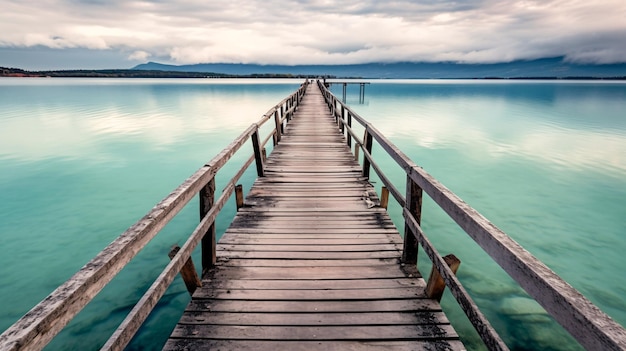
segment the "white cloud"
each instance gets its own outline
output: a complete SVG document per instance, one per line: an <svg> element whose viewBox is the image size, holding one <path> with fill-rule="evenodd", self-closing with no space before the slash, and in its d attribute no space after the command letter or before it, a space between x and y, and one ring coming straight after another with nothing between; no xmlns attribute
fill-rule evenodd
<svg viewBox="0 0 626 351"><path fill-rule="evenodd" d="M459 1L403 0L384 2L361 0L334 1L330 0L304 1L271 0L264 1L218 0L213 1L179 0L165 2L144 0L119 1L69 0L20 1L0 0L0 47L31 47L109 49L121 51L132 60L144 60L150 57L166 58L175 63L226 62L293 64L341 64L383 61L431 61L492 62L562 56L571 61L601 63L626 62L626 2L620 0L580 1L576 0L518 1L513 3L490 0Z"/></svg>
<svg viewBox="0 0 626 351"><path fill-rule="evenodd" d="M151 55L151 54L145 51L143 51L139 50L132 53L128 58L129 60L136 61L146 61Z"/></svg>

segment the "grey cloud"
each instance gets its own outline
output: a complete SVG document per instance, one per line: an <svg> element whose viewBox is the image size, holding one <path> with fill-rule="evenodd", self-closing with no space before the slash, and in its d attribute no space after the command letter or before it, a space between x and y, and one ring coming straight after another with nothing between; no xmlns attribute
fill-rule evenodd
<svg viewBox="0 0 626 351"><path fill-rule="evenodd" d="M394 0L386 2L371 0L300 0L296 1L278 0L256 1L230 0L69 0L17 1L0 0L0 46L9 47L47 46L57 48L83 48L116 50L136 59L142 57L169 57L170 61L182 63L232 61L237 62L291 64L336 63L340 64L379 61L431 61L492 62L555 56L563 56L572 61L601 63L626 62L626 3L622 0L604 0L593 2L573 0L520 1L506 2L491 0L446 1L426 0Z"/></svg>

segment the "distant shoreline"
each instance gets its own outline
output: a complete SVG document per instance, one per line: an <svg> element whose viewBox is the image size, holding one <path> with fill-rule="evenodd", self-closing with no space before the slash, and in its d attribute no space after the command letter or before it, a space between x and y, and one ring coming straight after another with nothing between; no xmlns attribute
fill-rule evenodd
<svg viewBox="0 0 626 351"><path fill-rule="evenodd" d="M17 77L22 78L37 77L42 78L47 77L70 78L197 78L287 78L312 79L319 78L319 75L292 74L286 73L269 73L247 74L238 75L210 72L194 72L174 71L152 70L128 69L81 70L61 70L39 71L29 71L17 68L12 68L0 67L0 77ZM608 77L578 76L568 76L564 77L552 76L506 77L499 77L475 77L441 78L421 77L393 78L396 79L442 79L495 80L626 80L626 76ZM323 78L332 79L360 79L383 80L387 78L348 77L340 77L332 75L327 75Z"/></svg>
<svg viewBox="0 0 626 351"><path fill-rule="evenodd" d="M189 72L150 70L120 69L88 70L62 70L40 71L29 71L17 68L10 68L0 67L0 77L51 77L74 78L303 78L314 78L314 76L285 74L260 74L238 75L226 74L210 72Z"/></svg>

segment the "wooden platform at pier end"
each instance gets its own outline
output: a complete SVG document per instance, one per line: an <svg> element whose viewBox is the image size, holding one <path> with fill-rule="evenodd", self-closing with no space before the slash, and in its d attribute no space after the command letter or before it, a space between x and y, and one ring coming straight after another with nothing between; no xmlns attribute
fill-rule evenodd
<svg viewBox="0 0 626 351"><path fill-rule="evenodd" d="M385 210L378 206L378 199L347 146L316 85L311 84L279 144L267 159L264 176L256 181L232 224L218 243L217 265L202 277L203 287L198 289L163 350L463 350L463 345L436 301L427 298L424 291L426 285L416 268L400 265L402 240Z"/></svg>

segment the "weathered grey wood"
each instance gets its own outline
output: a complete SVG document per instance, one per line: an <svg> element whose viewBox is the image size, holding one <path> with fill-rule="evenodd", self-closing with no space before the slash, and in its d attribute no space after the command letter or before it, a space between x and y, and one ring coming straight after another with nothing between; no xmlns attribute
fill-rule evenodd
<svg viewBox="0 0 626 351"><path fill-rule="evenodd" d="M387 187L385 186L384 185L381 189L381 194L380 207L387 209L388 205L389 195L389 191Z"/></svg>
<svg viewBox="0 0 626 351"><path fill-rule="evenodd" d="M276 145L281 141L282 135L282 127L283 127L281 119L279 115L279 111L277 109L274 113L275 125L275 145Z"/></svg>
<svg viewBox="0 0 626 351"><path fill-rule="evenodd" d="M436 311L412 312L368 312L346 313L302 313L298 314L290 313L229 313L206 311L186 313L180 320L180 324L233 325L253 325L276 326L292 326L301 325L316 326L349 325L371 325L373 320L378 325L412 325L416 324L416 319L423 324L431 324L435 320L439 324L449 324L447 318L443 312Z"/></svg>
<svg viewBox="0 0 626 351"><path fill-rule="evenodd" d="M436 300L440 302L446 285L445 282L436 267L436 265L432 266L426 288L426 294L427 296ZM461 262L457 257L452 254L443 257L445 262L453 273L456 274Z"/></svg>
<svg viewBox="0 0 626 351"><path fill-rule="evenodd" d="M453 338L458 338L453 328L446 324L375 326L252 326L241 325L237 326L203 325L193 325L179 324L172 333L173 338L185 338L245 340L296 340L300 341L307 340L328 341L343 340L373 340L377 341L386 340L440 340L444 337Z"/></svg>
<svg viewBox="0 0 626 351"><path fill-rule="evenodd" d="M196 297L200 298L213 290L210 289L235 290L314 290L314 289L327 291L334 290L355 290L360 291L364 289L404 289L409 288L414 289L419 292L425 289L425 282L421 279L416 279L404 277L390 279L385 278L347 279L324 279L318 280L296 279L258 279L254 280L244 279L236 279L220 280L212 282L210 286L205 286L204 290L199 291Z"/></svg>
<svg viewBox="0 0 626 351"><path fill-rule="evenodd" d="M387 251L391 251L400 253L401 245L397 244L392 244L360 245L310 245L306 246L296 245L269 245L263 246L239 244L241 245L227 244L219 244L220 250L237 251L278 251L282 252L286 251L295 252L360 252Z"/></svg>
<svg viewBox="0 0 626 351"><path fill-rule="evenodd" d="M264 176L264 159L262 155L261 147L261 143L259 139L259 130L257 125L255 131L252 135L251 138L256 162L257 174L260 178Z"/></svg>
<svg viewBox="0 0 626 351"><path fill-rule="evenodd" d="M219 340L185 339L170 339L167 344L164 350L191 350L202 351L217 350L226 351L230 350L245 351L253 350L256 351L324 351L333 350L356 351L457 351L466 350L461 342L457 340L443 341L435 341L431 340L425 341L348 341L329 341L322 343L315 341L278 341L256 340L252 341L246 340Z"/></svg>
<svg viewBox="0 0 626 351"><path fill-rule="evenodd" d="M208 291L203 289L197 294L196 298L239 300L290 301L304 301L309 300L313 301L334 300L348 301L353 300L372 300L395 299L420 298L425 294L423 292L411 286L410 288L385 289L350 289L316 290L292 289L256 290L244 289L246 290L237 290L231 289L227 290L213 289ZM413 323L417 323L414 318Z"/></svg>
<svg viewBox="0 0 626 351"><path fill-rule="evenodd" d="M364 133L365 133L363 140L364 154L368 154L371 155L373 144L373 140L372 135L368 132L367 128ZM363 164L362 173L365 178L369 178L370 174L371 158L365 157Z"/></svg>
<svg viewBox="0 0 626 351"><path fill-rule="evenodd" d="M187 307L186 311L242 312L251 313L265 312L272 313L315 313L328 312L333 313L378 312L433 311L441 311L440 304L431 299L407 299L385 300L347 301L275 301L253 300L240 300L236 301L232 300L193 299Z"/></svg>
<svg viewBox="0 0 626 351"><path fill-rule="evenodd" d="M244 339L305 342L310 332L319 333L320 341L331 345L338 340L387 340L397 342L415 341L417 350L423 337L432 340L434 345L448 341L457 342L458 338L435 301L426 297L424 289L426 284L415 266L400 264L402 240L385 210L380 207L377 194L364 177L344 138L333 124L333 113L324 112L322 96L314 92L305 96L283 131L280 141L264 163L264 177L256 180L239 212L217 246L218 260L215 267L205 273L203 288L197 290L181 321L172 335L168 345L174 345L177 338L198 338L204 342L211 342L224 338L223 342Z"/></svg>
<svg viewBox="0 0 626 351"><path fill-rule="evenodd" d="M378 289L415 288L419 290L425 288L425 283L423 279L404 278L390 279L344 279L308 280L298 279L286 280L282 279L266 280L252 280L238 279L220 280L212 282L209 286L205 286L206 291L213 289L231 290L236 289L263 290L273 290L277 289L294 290L303 290L320 289L325 290L348 289L360 290L361 289ZM201 297L200 291L196 297Z"/></svg>
<svg viewBox="0 0 626 351"><path fill-rule="evenodd" d="M221 250L218 255L221 257L236 258L263 259L300 259L304 260L313 259L324 259L328 260L343 259L381 259L396 258L399 256L399 252L394 250L386 251L375 251L371 252L367 251L343 252L313 251L306 252L302 251L239 251Z"/></svg>
<svg viewBox="0 0 626 351"><path fill-rule="evenodd" d="M278 270L273 267L218 267L210 276L222 279L260 279L264 280L269 279L304 279L309 280L332 279L365 279L369 278L374 279L388 278L393 279L407 277L411 273L407 274L397 265L392 267L378 266L361 267L357 270L352 267L282 267Z"/></svg>
<svg viewBox="0 0 626 351"><path fill-rule="evenodd" d="M420 243L438 271L441 275L455 298L473 325L483 341L489 350L508 350L508 348L486 318L479 309L440 254L437 251L424 234L415 217L405 208L403 213L405 217L407 226L411 229L409 232L416 236L417 241Z"/></svg>
<svg viewBox="0 0 626 351"><path fill-rule="evenodd" d="M351 233L336 233L333 231L323 230L310 232L288 231L288 233L278 233L273 231L269 228L265 230L247 230L240 227L239 231L231 229L227 230L228 238L224 238L224 240L230 240L233 238L239 238L251 236L261 238L284 239L322 239L331 237L337 239L350 239L354 241L362 238L365 239L384 239L388 238L388 234L384 234L388 231L376 232L360 232L359 230L355 230Z"/></svg>
<svg viewBox="0 0 626 351"><path fill-rule="evenodd" d="M180 272L182 278L190 295L192 295L197 288L203 286L191 258L189 258L185 263L181 269ZM173 259L180 250L180 248L178 245L174 245L170 251L168 255L170 259Z"/></svg>
<svg viewBox="0 0 626 351"><path fill-rule="evenodd" d="M146 319L173 280L176 275L190 258L192 252L201 241L210 226L214 224L215 219L233 192L234 190L234 181L231 181L222 193L220 197L214 204L198 225L182 247L174 256L171 261L161 273L142 297L102 348L102 350L122 350L130 341L141 325Z"/></svg>
<svg viewBox="0 0 626 351"><path fill-rule="evenodd" d="M205 271L214 265L216 261L216 231L214 223L208 228L207 232L203 235L201 248L202 252L202 270ZM215 179L213 178L199 191L200 219L204 218L214 205L215 199Z"/></svg>
<svg viewBox="0 0 626 351"><path fill-rule="evenodd" d="M382 243L389 243L398 244L402 243L402 239L399 237L391 237L383 239L377 238L365 238L349 239L330 237L322 239L318 238L312 239L299 238L289 239L281 238L277 239L271 238L253 237L247 236L243 237L239 236L227 236L219 242L223 245L230 244L235 245L239 244L246 245L254 244L255 245L270 245L274 246L279 245L294 245L298 246L305 245L376 245Z"/></svg>
<svg viewBox="0 0 626 351"><path fill-rule="evenodd" d="M324 259L308 260L304 259L298 260L276 259L244 259L224 258L218 260L222 266L228 266L271 267L289 267L312 266L324 266L328 267L339 266L350 266L355 267L366 266L387 265L391 264L395 265L399 263L397 259L393 258L371 259L354 259L338 260Z"/></svg>
<svg viewBox="0 0 626 351"><path fill-rule="evenodd" d="M274 229L266 227L252 228L235 227L227 229L227 233L240 234L260 235L265 234L303 234L302 238L305 238L307 234L331 236L345 234L363 234L359 237L366 237L367 235L378 234L389 234L397 232L397 230L392 228L384 228L376 229L355 227L333 228L316 227L314 228L278 228ZM294 221L298 219L295 216Z"/></svg>
<svg viewBox="0 0 626 351"><path fill-rule="evenodd" d="M417 224L421 224L422 196L422 189L407 176L406 203L406 207L415 219ZM417 262L418 248L415 234L411 231L410 226L405 226L404 243L403 248L402 261L408 264L416 264Z"/></svg>
<svg viewBox="0 0 626 351"><path fill-rule="evenodd" d="M236 207L238 211L242 206L243 208L244 203L243 186L240 184L238 184L235 189L236 199Z"/></svg>

